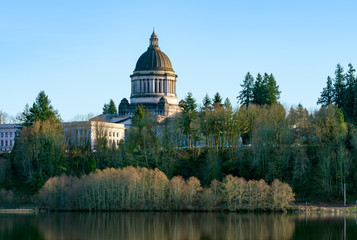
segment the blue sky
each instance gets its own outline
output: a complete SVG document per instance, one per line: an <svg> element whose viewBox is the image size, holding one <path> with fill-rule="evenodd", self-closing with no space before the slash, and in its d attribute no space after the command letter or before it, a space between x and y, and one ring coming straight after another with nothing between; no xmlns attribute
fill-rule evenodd
<svg viewBox="0 0 357 240"><path fill-rule="evenodd" d="M100 1L34 0L28 1L0 0L0 110L12 115L22 111L26 103L32 104L39 92L43 89L49 96L53 105L60 113L63 120L72 120L77 114L101 113L103 105L113 99L118 106L121 99L130 97L130 75L133 71L137 60L148 47L150 35L154 26L159 39L159 46L169 57L178 76L177 89L178 98L182 99L191 91L200 104L206 92L212 97L218 91L224 98L228 97L234 105L245 75L249 70L255 77L258 72L273 73L282 92L280 101L287 107L301 103L310 110L316 108L316 102L329 74L333 76L336 64L340 63L346 69L349 62L357 68L357 1L338 1L209 1Z"/></svg>

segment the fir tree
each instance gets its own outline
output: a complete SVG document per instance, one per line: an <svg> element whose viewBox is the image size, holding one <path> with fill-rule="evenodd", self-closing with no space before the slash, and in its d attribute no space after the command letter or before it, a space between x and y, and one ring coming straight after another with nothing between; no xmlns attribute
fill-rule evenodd
<svg viewBox="0 0 357 240"><path fill-rule="evenodd" d="M263 80L263 79L260 73L257 74L256 80L254 84L253 91L253 103L259 105L264 105L265 103L265 86Z"/></svg>
<svg viewBox="0 0 357 240"><path fill-rule="evenodd" d="M30 126L34 124L34 122L39 121L43 122L47 121L58 122L60 121L60 117L57 110L54 110L53 106L50 104L51 102L47 95L46 95L44 91L41 91L38 95L35 102L33 103L32 107L27 110L26 107L22 114L25 121L24 124L26 126Z"/></svg>
<svg viewBox="0 0 357 240"><path fill-rule="evenodd" d="M254 99L253 93L254 77L248 72L245 77L243 84L241 85L242 89L239 93L238 97L237 95L238 103L247 106L253 102L253 97Z"/></svg>
<svg viewBox="0 0 357 240"><path fill-rule="evenodd" d="M117 109L113 100L111 98L110 101L108 104L104 104L103 109L103 114L117 114Z"/></svg>
<svg viewBox="0 0 357 240"><path fill-rule="evenodd" d="M327 106L332 103L333 100L334 90L332 82L332 80L328 75L326 86L321 93L321 95L317 102L317 104L321 104L323 106Z"/></svg>
<svg viewBox="0 0 357 240"><path fill-rule="evenodd" d="M351 63L348 65L349 69L346 75L345 74L346 84L346 92L344 102L344 107L343 107L347 121L352 122L355 114L356 94L355 90L356 86L356 78L354 74L355 70L356 71L353 67Z"/></svg>
<svg viewBox="0 0 357 240"><path fill-rule="evenodd" d="M203 105L201 109L203 111L212 110L212 102L209 96L207 95L209 94L206 94L202 101Z"/></svg>
<svg viewBox="0 0 357 240"><path fill-rule="evenodd" d="M219 93L217 92L214 96L212 100L214 109L218 109L222 107L222 100L223 100Z"/></svg>
<svg viewBox="0 0 357 240"><path fill-rule="evenodd" d="M191 147L192 138L193 139L195 139L196 135L196 130L193 125L193 124L196 119L198 115L197 108L196 100L193 98L192 93L188 93L188 94L185 99L185 101L182 107L181 117L180 120L180 124L183 131L183 133L187 135L189 140L189 146Z"/></svg>
<svg viewBox="0 0 357 240"><path fill-rule="evenodd" d="M277 101L280 97L280 93L281 93L279 90L279 86L277 85L274 77L273 74L270 74L267 79L267 83L266 87L267 93L267 98L266 103L270 105L271 105L277 102Z"/></svg>
<svg viewBox="0 0 357 240"><path fill-rule="evenodd" d="M343 109L344 105L345 93L345 85L346 87L345 81L345 77L343 73L343 69L340 64L337 64L335 74L334 84L334 88L333 103L338 107Z"/></svg>
<svg viewBox="0 0 357 240"><path fill-rule="evenodd" d="M142 128L144 124L143 125L144 117L144 112L145 110L143 106L141 105L140 105L136 107L134 115L132 119L132 126L134 127L138 127L140 129Z"/></svg>

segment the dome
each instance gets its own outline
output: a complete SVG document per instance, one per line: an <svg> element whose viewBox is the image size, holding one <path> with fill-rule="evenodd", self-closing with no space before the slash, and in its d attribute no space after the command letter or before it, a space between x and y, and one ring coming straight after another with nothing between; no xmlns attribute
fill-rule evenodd
<svg viewBox="0 0 357 240"><path fill-rule="evenodd" d="M149 70L166 70L173 71L172 65L170 60L166 54L162 52L158 46L158 39L155 33L156 32L153 32L150 39L150 45L145 53L142 54L138 60L134 71Z"/></svg>

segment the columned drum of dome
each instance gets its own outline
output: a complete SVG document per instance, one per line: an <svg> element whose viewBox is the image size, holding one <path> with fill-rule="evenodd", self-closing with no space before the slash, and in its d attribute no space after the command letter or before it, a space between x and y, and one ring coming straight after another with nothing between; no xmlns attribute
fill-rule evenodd
<svg viewBox="0 0 357 240"><path fill-rule="evenodd" d="M153 32L150 39L150 44L146 52L141 55L136 64L135 70L131 76L131 89L130 104L158 104L160 99L164 97L168 104L177 106L176 83L177 76L174 71L170 60L166 54L161 51L158 45L158 40L157 35Z"/></svg>

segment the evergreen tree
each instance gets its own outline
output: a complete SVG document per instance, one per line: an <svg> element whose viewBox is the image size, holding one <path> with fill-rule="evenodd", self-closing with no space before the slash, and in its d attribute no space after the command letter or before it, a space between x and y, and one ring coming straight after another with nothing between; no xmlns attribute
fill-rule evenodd
<svg viewBox="0 0 357 240"><path fill-rule="evenodd" d="M225 109L229 109L231 112L232 108L232 105L229 99L230 98L226 98L225 103L224 101L224 105Z"/></svg>
<svg viewBox="0 0 357 240"><path fill-rule="evenodd" d="M188 93L188 94L185 99L185 103L183 104L182 109L180 121L181 128L184 134L188 137L189 145L191 148L192 140L193 139L195 139L196 135L196 129L194 126L194 122L198 116L196 100L193 98L192 93Z"/></svg>
<svg viewBox="0 0 357 240"><path fill-rule="evenodd" d="M53 106L49 104L51 103L51 102L47 95L46 95L44 91L41 91L38 95L35 102L33 103L32 107L27 110L27 107L22 114L25 121L24 124L25 126L29 126L33 125L34 122L39 121L43 122L47 121L56 122L60 122L60 117L57 110L54 110Z"/></svg>
<svg viewBox="0 0 357 240"><path fill-rule="evenodd" d="M104 104L103 110L103 114L117 114L117 109L113 100L111 98L110 101L108 104Z"/></svg>
<svg viewBox="0 0 357 240"><path fill-rule="evenodd" d="M332 83L332 79L328 76L327 78L327 82L326 86L321 93L321 95L317 102L317 104L321 104L323 106L327 106L332 103L333 99L334 92L334 88Z"/></svg>
<svg viewBox="0 0 357 240"><path fill-rule="evenodd" d="M337 64L335 72L334 87L333 103L338 107L343 109L344 105L345 93L345 88L346 84L345 83L345 77L343 73L343 69L340 64Z"/></svg>
<svg viewBox="0 0 357 240"><path fill-rule="evenodd" d="M346 84L346 92L344 102L344 107L343 107L347 121L352 122L355 114L356 94L355 90L356 86L356 78L354 74L355 70L356 71L353 67L351 63L348 65L349 69L346 75L345 74Z"/></svg>
<svg viewBox="0 0 357 240"><path fill-rule="evenodd" d="M262 76L260 75L262 74L258 73L256 80L254 84L253 91L253 103L259 105L264 105L265 103L265 95L266 91Z"/></svg>
<svg viewBox="0 0 357 240"><path fill-rule="evenodd" d="M212 100L214 109L218 109L222 107L222 98L218 92L214 95L214 96Z"/></svg>
<svg viewBox="0 0 357 240"><path fill-rule="evenodd" d="M273 75L274 74L270 74L267 78L267 84L266 88L267 90L267 99L266 103L270 105L271 105L277 102L277 101L280 97L280 94L279 87L276 83L276 81Z"/></svg>
<svg viewBox="0 0 357 240"><path fill-rule="evenodd" d="M203 99L203 105L201 109L203 111L212 110L212 102L209 96L208 95L207 93Z"/></svg>
<svg viewBox="0 0 357 240"><path fill-rule="evenodd" d="M139 105L135 110L134 117L133 115L132 122L132 126L134 127L138 127L140 130L143 126L144 116L144 112L145 110L143 106L141 105Z"/></svg>
<svg viewBox="0 0 357 240"><path fill-rule="evenodd" d="M243 105L247 106L253 102L253 97L254 99L253 93L254 77L248 72L245 77L243 84L241 85L242 89L237 97L239 103Z"/></svg>

